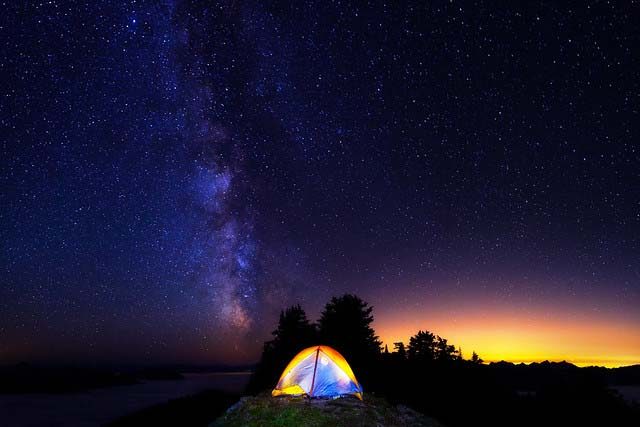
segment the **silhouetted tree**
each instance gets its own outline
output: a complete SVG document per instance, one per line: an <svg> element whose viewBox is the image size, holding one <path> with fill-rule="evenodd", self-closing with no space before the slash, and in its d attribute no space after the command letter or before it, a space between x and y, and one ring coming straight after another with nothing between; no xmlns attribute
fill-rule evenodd
<svg viewBox="0 0 640 427"><path fill-rule="evenodd" d="M405 360L406 358L406 351L405 346L403 342L395 342L394 345L394 354L398 356L396 357L401 360Z"/></svg>
<svg viewBox="0 0 640 427"><path fill-rule="evenodd" d="M436 336L428 331L419 330L418 333L410 338L408 349L408 360L423 362L433 361L436 356Z"/></svg>
<svg viewBox="0 0 640 427"><path fill-rule="evenodd" d="M308 321L305 311L298 305L294 305L281 312L277 328L272 333L274 339L265 343L260 361L257 365L248 387L249 392L256 392L266 388L275 386L278 378L288 363L299 351L316 343L317 339L316 327Z"/></svg>
<svg viewBox="0 0 640 427"><path fill-rule="evenodd" d="M438 361L451 361L459 359L459 353L453 345L448 344L447 340L428 331L420 331L410 339L408 353L408 359L421 362Z"/></svg>
<svg viewBox="0 0 640 427"><path fill-rule="evenodd" d="M272 332L274 339L266 344L267 345L285 352L290 353L292 357L303 348L313 344L316 337L316 329L308 320L305 312L300 305L294 305L281 312L277 329Z"/></svg>
<svg viewBox="0 0 640 427"><path fill-rule="evenodd" d="M348 294L338 297L334 297L326 305L318 323L319 327L319 333L322 343L332 346L342 354L352 366L357 375L363 372L362 368L375 362L380 354L381 343L370 325L374 321L372 313L373 308L357 296Z"/></svg>
<svg viewBox="0 0 640 427"><path fill-rule="evenodd" d="M471 362L478 364L482 364L484 362L478 355L474 350L472 353Z"/></svg>
<svg viewBox="0 0 640 427"><path fill-rule="evenodd" d="M447 340L437 335L435 343L435 359L441 361L449 361L456 360L458 353L454 346L448 344Z"/></svg>

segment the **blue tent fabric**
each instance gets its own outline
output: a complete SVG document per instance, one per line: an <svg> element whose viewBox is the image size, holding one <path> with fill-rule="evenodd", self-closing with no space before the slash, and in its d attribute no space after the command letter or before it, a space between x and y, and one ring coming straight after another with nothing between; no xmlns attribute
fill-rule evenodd
<svg viewBox="0 0 640 427"><path fill-rule="evenodd" d="M316 346L305 349L295 356L285 369L278 383L272 393L273 396L290 395L307 395L311 397L324 397L333 398L346 395L353 395L361 399L363 390L345 359L335 350L326 346Z"/></svg>

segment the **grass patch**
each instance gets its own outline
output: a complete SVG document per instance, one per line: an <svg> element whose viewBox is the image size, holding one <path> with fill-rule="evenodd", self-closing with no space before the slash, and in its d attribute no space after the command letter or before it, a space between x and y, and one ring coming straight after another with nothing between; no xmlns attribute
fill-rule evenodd
<svg viewBox="0 0 640 427"><path fill-rule="evenodd" d="M351 398L346 398L331 400L312 400L301 398L280 397L275 399L266 394L253 397L245 397L232 407L209 427L239 427L243 426L256 427L260 426L279 427L307 426L312 427L334 427L397 426L425 426L434 427L441 426L436 421L404 407L393 407L384 400L371 395L367 396L364 402Z"/></svg>

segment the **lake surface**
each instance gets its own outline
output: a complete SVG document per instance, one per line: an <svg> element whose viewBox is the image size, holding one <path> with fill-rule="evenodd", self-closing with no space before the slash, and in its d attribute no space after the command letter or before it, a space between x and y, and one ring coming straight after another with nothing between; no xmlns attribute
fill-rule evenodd
<svg viewBox="0 0 640 427"><path fill-rule="evenodd" d="M0 427L50 427L67 426L94 427L147 407L181 397L212 389L241 394L249 379L250 373L198 373L196 374L184 374L184 380L150 381L132 385L114 387L67 394L40 394L0 395Z"/></svg>

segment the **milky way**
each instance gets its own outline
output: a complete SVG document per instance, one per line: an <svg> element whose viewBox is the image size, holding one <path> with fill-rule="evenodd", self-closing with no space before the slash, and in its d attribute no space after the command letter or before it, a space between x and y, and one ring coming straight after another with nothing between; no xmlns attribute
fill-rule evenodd
<svg viewBox="0 0 640 427"><path fill-rule="evenodd" d="M635 330L631 344L640 348L640 209L640 153L637 142L638 103L637 6L586 1L575 6L533 2L523 6L499 2L451 1L363 4L327 1L313 2L53 2L7 5L2 17L0 124L2 128L0 191L0 340L0 356L8 360L38 359L45 352L50 359L155 360L205 363L254 360L283 305L301 303L314 318L330 296L354 291L377 307L389 336L403 336L401 313L447 312L438 318L456 319L456 312L471 303L503 313L572 321L588 312L608 325L618 315Z"/></svg>

